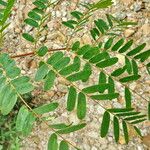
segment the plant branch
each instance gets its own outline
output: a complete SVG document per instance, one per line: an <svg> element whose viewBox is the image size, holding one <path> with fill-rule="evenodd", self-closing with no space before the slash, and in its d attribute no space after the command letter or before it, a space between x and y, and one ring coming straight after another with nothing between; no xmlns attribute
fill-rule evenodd
<svg viewBox="0 0 150 150"><path fill-rule="evenodd" d="M36 55L36 53L32 51L32 52L20 54L18 55L12 55L11 58L16 58L29 56ZM67 49L65 48L58 48L56 49L49 49L48 52L58 51L62 51Z"/></svg>

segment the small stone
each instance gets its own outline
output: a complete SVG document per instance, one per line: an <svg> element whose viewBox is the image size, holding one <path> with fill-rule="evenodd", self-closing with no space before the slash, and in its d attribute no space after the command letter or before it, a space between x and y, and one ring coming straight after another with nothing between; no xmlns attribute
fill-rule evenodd
<svg viewBox="0 0 150 150"><path fill-rule="evenodd" d="M27 67L30 69L34 69L37 68L37 62L35 60L31 60L27 63Z"/></svg>
<svg viewBox="0 0 150 150"><path fill-rule="evenodd" d="M85 44L92 44L90 36L89 36L85 34L86 35L83 35L82 39L82 43Z"/></svg>
<svg viewBox="0 0 150 150"><path fill-rule="evenodd" d="M133 0L121 0L124 4L128 6L129 5L133 3L135 1Z"/></svg>
<svg viewBox="0 0 150 150"><path fill-rule="evenodd" d="M120 136L119 139L119 143L123 145L124 144L126 143L124 137L125 136Z"/></svg>
<svg viewBox="0 0 150 150"><path fill-rule="evenodd" d="M133 35L135 32L135 31L131 29L128 29L124 31L124 33L125 37L129 37Z"/></svg>
<svg viewBox="0 0 150 150"><path fill-rule="evenodd" d="M140 2L135 2L133 6L133 10L136 12L140 11L142 8L142 3Z"/></svg>
<svg viewBox="0 0 150 150"><path fill-rule="evenodd" d="M122 20L126 18L127 14L124 12L119 12L115 14L115 16L118 20Z"/></svg>
<svg viewBox="0 0 150 150"><path fill-rule="evenodd" d="M150 24L144 24L141 28L142 31L144 35L149 35L150 33Z"/></svg>
<svg viewBox="0 0 150 150"><path fill-rule="evenodd" d="M150 135L146 135L148 136L144 136L142 139L142 141L146 146L150 147Z"/></svg>
<svg viewBox="0 0 150 150"><path fill-rule="evenodd" d="M92 147L92 149L90 150L97 150L97 148L96 147Z"/></svg>

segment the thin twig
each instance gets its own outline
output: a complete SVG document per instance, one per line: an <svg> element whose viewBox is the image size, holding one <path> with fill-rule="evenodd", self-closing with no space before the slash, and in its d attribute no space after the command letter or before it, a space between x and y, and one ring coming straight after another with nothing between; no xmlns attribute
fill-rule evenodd
<svg viewBox="0 0 150 150"><path fill-rule="evenodd" d="M29 56L36 55L36 53L32 51L33 52L25 53L21 54L12 56L10 57L13 58L24 57ZM67 49L65 48L58 48L56 49L49 49L48 52L58 51L62 51Z"/></svg>

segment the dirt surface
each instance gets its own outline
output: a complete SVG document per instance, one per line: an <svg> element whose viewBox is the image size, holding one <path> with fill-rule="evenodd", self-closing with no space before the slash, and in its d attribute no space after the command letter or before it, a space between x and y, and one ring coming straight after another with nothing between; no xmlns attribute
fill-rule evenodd
<svg viewBox="0 0 150 150"><path fill-rule="evenodd" d="M132 27L124 31L123 36L134 39L136 45L143 42L147 43L146 49L150 48L150 0L114 0L114 5L110 8L103 10L97 11L91 18L89 22L81 33L74 37L73 37L71 41L79 40L83 44L89 44L93 42L89 32L89 30L93 25L94 19L101 18L105 18L104 13L109 13L115 16L120 20L126 18L131 21L135 21L139 23L136 27ZM100 138L99 133L99 127L102 120L103 112L104 112L101 107L92 101L88 100L88 111L86 119L87 127L82 130L78 132L69 134L64 136L67 140L84 150L147 150L148 148L143 143L141 139L135 138L135 134L131 128L130 133L132 138L133 138L129 144L125 146L125 142L122 135L120 138L119 144L115 144L113 136L113 130L112 125L107 138ZM12 55L20 54L32 51L33 48L32 45L24 40L21 35L23 32L31 30L31 28L25 26L23 22L27 15L27 13L32 7L32 0L17 0L13 13L11 17L11 24L9 28L5 44L5 46ZM49 9L49 11L52 15L48 22L48 30L42 33L41 41L45 43L50 48L60 48L65 47L66 36L71 34L70 30L66 29L60 22L65 21L71 17L69 13L77 7L78 0L72 0L71 2L68 0L64 0L53 10ZM49 123L53 122L80 123L76 116L76 112L71 113L67 113L65 109L66 96L68 85L62 78L58 78L56 84L52 90L44 93L41 87L41 83L36 84L36 89L33 93L35 96L32 102L35 105L37 105L56 101L60 103L59 109L54 113L45 114L45 116L50 118ZM43 123L37 122L33 131L31 135L23 140L22 145L22 150L47 150L47 145L48 139L52 131ZM139 96L137 94L133 94L134 107L146 114L147 108L147 103L146 99L150 98L150 77L148 77L146 70L142 64L139 64L141 69L142 77L139 81L130 85L130 87L145 98L144 100ZM37 65L39 60L35 59L30 56L25 58L17 58L17 63L20 68L22 68L22 74L29 75L32 79L35 75ZM123 98L121 97L116 101L103 103L107 108L114 107L122 107L124 102ZM146 122L140 125L143 135L150 134L150 122ZM84 85L90 85L96 82L95 76L98 76L98 71L95 70L93 77L88 83L84 83ZM117 88L123 96L123 87L119 84L117 84ZM118 55L121 64L123 63L122 56ZM91 0L82 0L79 2L91 2ZM80 7L78 8L82 10L84 8ZM81 83L76 83L80 86L81 86Z"/></svg>

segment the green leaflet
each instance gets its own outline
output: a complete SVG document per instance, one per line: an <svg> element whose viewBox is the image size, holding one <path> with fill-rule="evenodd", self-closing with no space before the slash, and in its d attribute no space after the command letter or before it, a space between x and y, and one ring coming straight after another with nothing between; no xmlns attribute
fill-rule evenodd
<svg viewBox="0 0 150 150"><path fill-rule="evenodd" d="M58 144L57 139L57 135L55 133L51 135L48 142L48 150L58 150Z"/></svg>
<svg viewBox="0 0 150 150"><path fill-rule="evenodd" d="M80 59L76 56L74 59L74 60L73 64L69 65L66 67L65 66L62 70L61 69L59 73L62 75L66 76L76 71L79 71L81 62L80 63Z"/></svg>
<svg viewBox="0 0 150 150"><path fill-rule="evenodd" d="M42 56L41 57L45 55L48 51L48 48L46 46L42 46L37 52L38 56Z"/></svg>
<svg viewBox="0 0 150 150"><path fill-rule="evenodd" d="M91 74L91 70L87 68L86 70L84 67L83 71L78 72L71 75L67 77L67 81L68 80L72 82L78 81L79 80L83 80L81 81L86 82L89 78ZM88 67L87 65L89 64L86 64L85 67L87 66Z"/></svg>
<svg viewBox="0 0 150 150"><path fill-rule="evenodd" d="M150 101L148 104L148 120L150 120Z"/></svg>
<svg viewBox="0 0 150 150"><path fill-rule="evenodd" d="M97 2L99 3L94 4L92 8L95 8L99 9L106 8L112 5L113 4L112 0L104 0L102 1Z"/></svg>
<svg viewBox="0 0 150 150"><path fill-rule="evenodd" d="M33 2L34 5L41 9L46 9L47 7L42 1L38 0L34 1L36 2Z"/></svg>
<svg viewBox="0 0 150 150"><path fill-rule="evenodd" d="M24 83L29 82L30 78L26 76L22 76L17 78L16 78L10 82L14 85L13 86L17 87L15 86L18 86L18 84L26 84Z"/></svg>
<svg viewBox="0 0 150 150"><path fill-rule="evenodd" d="M0 101L2 101L2 106L0 106L1 108L1 112L4 116L5 115L9 114L11 110L12 110L15 105L17 101L17 95L15 91L7 88L4 90L6 91L4 95L3 96L3 100L1 100Z"/></svg>
<svg viewBox="0 0 150 150"><path fill-rule="evenodd" d="M61 141L60 143L59 150L69 150L68 142L67 144L65 141Z"/></svg>
<svg viewBox="0 0 150 150"><path fill-rule="evenodd" d="M46 76L46 78L44 80L44 89L45 91L50 90L53 86L55 81L56 75L54 71L50 70Z"/></svg>
<svg viewBox="0 0 150 150"><path fill-rule="evenodd" d="M7 3L5 1L1 0L0 3L0 5L7 6Z"/></svg>
<svg viewBox="0 0 150 150"><path fill-rule="evenodd" d="M93 95L90 97L94 100L111 100L117 98L118 98L119 94L117 93L111 93L109 94L105 94L97 95Z"/></svg>
<svg viewBox="0 0 150 150"><path fill-rule="evenodd" d="M59 61L61 58L62 60L62 58L64 54L61 52L57 52L55 53L49 58L47 62L48 64L53 65Z"/></svg>
<svg viewBox="0 0 150 150"><path fill-rule="evenodd" d="M23 136L27 136L31 133L33 126L34 121L35 123L35 118L31 112L28 114L28 115L24 124L23 131L22 129Z"/></svg>
<svg viewBox="0 0 150 150"><path fill-rule="evenodd" d="M28 109L24 106L22 106L19 111L17 116L16 123L16 130L21 132L23 130L24 124L29 113Z"/></svg>
<svg viewBox="0 0 150 150"><path fill-rule="evenodd" d="M133 116L125 118L124 119L124 120L129 121L133 121L137 119L142 119L140 118L144 119L142 118L146 117L146 115L135 115L137 116Z"/></svg>
<svg viewBox="0 0 150 150"><path fill-rule="evenodd" d="M132 60L132 64L133 72L134 75L138 75L138 66L136 62L137 61Z"/></svg>
<svg viewBox="0 0 150 150"><path fill-rule="evenodd" d="M30 11L28 14L28 16L34 20L38 21L41 20L41 16L34 11Z"/></svg>
<svg viewBox="0 0 150 150"><path fill-rule="evenodd" d="M118 62L118 58L116 57L112 58L110 58L100 62L96 64L97 67L102 68L108 67L113 65L117 63Z"/></svg>
<svg viewBox="0 0 150 150"><path fill-rule="evenodd" d="M106 82L106 75L102 72L100 72L99 77L99 84L105 84Z"/></svg>
<svg viewBox="0 0 150 150"><path fill-rule="evenodd" d="M35 76L35 80L38 81L42 80L47 74L49 70L48 66L46 65L48 64L43 64L43 65L39 67Z"/></svg>
<svg viewBox="0 0 150 150"><path fill-rule="evenodd" d="M124 39L120 39L112 48L112 51L116 51L123 45L124 41Z"/></svg>
<svg viewBox="0 0 150 150"><path fill-rule="evenodd" d="M125 98L126 104L126 108L131 108L131 103L132 97L131 99L131 94L130 90L126 87L125 88Z"/></svg>
<svg viewBox="0 0 150 150"><path fill-rule="evenodd" d="M137 80L142 76L138 75L130 75L132 76L128 76L120 79L119 81L123 83L129 82Z"/></svg>
<svg viewBox="0 0 150 150"><path fill-rule="evenodd" d="M109 59L110 58L108 53L106 52L102 52L98 54L90 59L89 62L93 63L97 63L105 59Z"/></svg>
<svg viewBox="0 0 150 150"><path fill-rule="evenodd" d="M112 76L117 77L124 73L126 71L126 67L122 67L124 68L119 68L112 72L111 75Z"/></svg>
<svg viewBox="0 0 150 150"><path fill-rule="evenodd" d="M135 126L134 127L134 128L137 133L141 138L142 136L140 129Z"/></svg>
<svg viewBox="0 0 150 150"><path fill-rule="evenodd" d="M41 15L45 13L44 12L43 10L36 7L37 8L32 9L34 10L31 10Z"/></svg>
<svg viewBox="0 0 150 150"><path fill-rule="evenodd" d="M80 46L80 42L78 41L76 41L72 46L72 51L77 51L78 50Z"/></svg>
<svg viewBox="0 0 150 150"><path fill-rule="evenodd" d="M60 124L53 124L49 126L52 128L57 129L61 129L69 127L71 124L69 125L67 125L63 123L58 123Z"/></svg>
<svg viewBox="0 0 150 150"><path fill-rule="evenodd" d="M127 26L131 25L134 26L132 25L137 25L137 22L130 22L126 21L128 22L124 21L120 23L119 26Z"/></svg>
<svg viewBox="0 0 150 150"><path fill-rule="evenodd" d="M131 124L135 124L143 122L148 119L143 118L145 119L139 119L131 122Z"/></svg>
<svg viewBox="0 0 150 150"><path fill-rule="evenodd" d="M146 44L147 43L144 43L140 45L132 50L125 55L130 56L131 56L135 55L145 48Z"/></svg>
<svg viewBox="0 0 150 150"><path fill-rule="evenodd" d="M77 115L79 119L84 119L86 115L86 98L84 94L80 92L78 96L77 110Z"/></svg>
<svg viewBox="0 0 150 150"><path fill-rule="evenodd" d="M100 35L100 34L97 28L92 28L94 29L90 30L91 35L94 40L96 40L96 37Z"/></svg>
<svg viewBox="0 0 150 150"><path fill-rule="evenodd" d="M134 110L133 108L115 108L111 109L107 109L107 111L115 113L126 112L130 112Z"/></svg>
<svg viewBox="0 0 150 150"><path fill-rule="evenodd" d="M130 74L132 73L132 65L130 61L126 56L125 58L125 63L126 69L129 75Z"/></svg>
<svg viewBox="0 0 150 150"><path fill-rule="evenodd" d="M76 89L75 88L71 86L69 90L67 101L67 109L68 111L72 111L73 110L75 106L77 93L76 94Z"/></svg>
<svg viewBox="0 0 150 150"><path fill-rule="evenodd" d="M141 62L143 62L149 58L150 56L150 50L146 50L148 51L145 51L139 54L134 57L136 59L140 59Z"/></svg>
<svg viewBox="0 0 150 150"><path fill-rule="evenodd" d="M108 93L115 93L115 86L114 81L110 76L108 79L109 86L108 87Z"/></svg>
<svg viewBox="0 0 150 150"><path fill-rule="evenodd" d="M96 26L101 33L101 34L105 34L103 33L105 32L103 28L99 22L95 20L94 22Z"/></svg>
<svg viewBox="0 0 150 150"><path fill-rule="evenodd" d="M28 18L24 20L25 23L33 27L37 28L39 25L35 20Z"/></svg>
<svg viewBox="0 0 150 150"><path fill-rule="evenodd" d="M67 134L73 132L74 132L83 128L86 126L86 123L81 123L83 124L74 125L67 127L67 128L56 131L56 133L61 134Z"/></svg>
<svg viewBox="0 0 150 150"><path fill-rule="evenodd" d="M61 23L69 28L74 29L74 25L70 22L68 21L64 21Z"/></svg>
<svg viewBox="0 0 150 150"><path fill-rule="evenodd" d="M28 111L28 109L24 106L22 106L19 111L17 116L16 125L16 130L20 132L25 136L26 136L30 134L32 130L33 124L35 122L35 118L32 113Z"/></svg>
<svg viewBox="0 0 150 150"><path fill-rule="evenodd" d="M124 136L126 143L130 142L129 141L128 130L127 125L125 121L122 121L123 130Z"/></svg>
<svg viewBox="0 0 150 150"><path fill-rule="evenodd" d="M129 116L131 116L136 115L141 113L139 112L124 112L126 113L121 113L115 114L120 117L121 115L121 117L126 116L124 117Z"/></svg>
<svg viewBox="0 0 150 150"><path fill-rule="evenodd" d="M27 82L28 83L20 84L15 87L18 93L23 94L30 92L34 89L33 85L31 83Z"/></svg>
<svg viewBox="0 0 150 150"><path fill-rule="evenodd" d="M117 143L119 139L120 130L119 127L119 122L118 118L114 116L113 121L113 127L115 140Z"/></svg>
<svg viewBox="0 0 150 150"><path fill-rule="evenodd" d="M81 12L77 11L72 11L71 14L72 16L79 20L79 18L80 20L83 15Z"/></svg>
<svg viewBox="0 0 150 150"><path fill-rule="evenodd" d="M90 51L91 47L90 45L85 45L81 47L77 52L78 55L83 55L88 51Z"/></svg>
<svg viewBox="0 0 150 150"><path fill-rule="evenodd" d="M102 27L103 29L107 31L109 28L109 27L105 21L101 19L98 19L98 25Z"/></svg>
<svg viewBox="0 0 150 150"><path fill-rule="evenodd" d="M62 69L69 64L70 60L70 58L68 57L64 57L55 64L52 66L57 70L61 70Z"/></svg>
<svg viewBox="0 0 150 150"><path fill-rule="evenodd" d="M133 40L131 40L127 42L123 47L119 49L119 53L123 53L127 51L132 45L133 44Z"/></svg>
<svg viewBox="0 0 150 150"><path fill-rule="evenodd" d="M8 0L7 2L7 6L5 2L3 2L3 5L6 5L6 8L4 9L2 18L0 22L0 25L3 26L4 26L12 11L11 10L14 5L15 1L16 0Z"/></svg>
<svg viewBox="0 0 150 150"><path fill-rule="evenodd" d="M27 33L24 33L22 34L23 38L24 38L28 41L33 42L31 43L35 42L35 40L33 36Z"/></svg>
<svg viewBox="0 0 150 150"><path fill-rule="evenodd" d="M106 42L104 46L104 49L107 50L112 46L114 38L109 38Z"/></svg>
<svg viewBox="0 0 150 150"><path fill-rule="evenodd" d="M110 115L106 110L105 113L104 113L102 122L100 130L100 135L101 137L105 137L107 134L109 129L110 119Z"/></svg>
<svg viewBox="0 0 150 150"><path fill-rule="evenodd" d="M51 111L53 111L58 107L58 103L49 103L51 104L46 104L33 109L34 112L38 114L42 114L47 113Z"/></svg>
<svg viewBox="0 0 150 150"><path fill-rule="evenodd" d="M84 92L88 94L98 92L104 91L105 89L109 87L109 85L107 84L97 84L99 85L95 85L87 87L81 90Z"/></svg>
<svg viewBox="0 0 150 150"><path fill-rule="evenodd" d="M89 59L93 57L95 55L99 53L99 48L97 47L92 47L91 49L86 52L83 56L84 59Z"/></svg>

